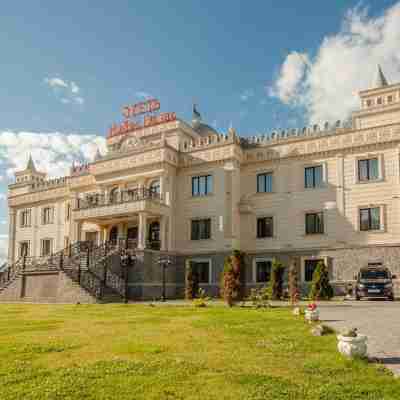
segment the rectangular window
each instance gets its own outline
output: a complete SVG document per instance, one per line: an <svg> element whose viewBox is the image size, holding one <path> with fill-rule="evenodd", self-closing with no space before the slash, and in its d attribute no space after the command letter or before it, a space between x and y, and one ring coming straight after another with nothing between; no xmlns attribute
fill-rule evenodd
<svg viewBox="0 0 400 400"><path fill-rule="evenodd" d="M270 281L271 273L272 262L268 260L256 260L255 264L256 272L255 270L256 276L256 282L259 283L269 282Z"/></svg>
<svg viewBox="0 0 400 400"><path fill-rule="evenodd" d="M324 213L321 212L317 213L307 213L305 218L306 230L306 234L324 234L324 229L323 214Z"/></svg>
<svg viewBox="0 0 400 400"><path fill-rule="evenodd" d="M192 220L191 223L191 240L199 240L210 239L211 237L211 219L201 219L197 220Z"/></svg>
<svg viewBox="0 0 400 400"><path fill-rule="evenodd" d="M380 207L375 207L373 208L368 208L360 209L359 213L360 223L360 231L380 230L381 228L380 215Z"/></svg>
<svg viewBox="0 0 400 400"><path fill-rule="evenodd" d="M271 173L263 173L257 175L257 192L260 193L271 193L272 191L272 184L273 174Z"/></svg>
<svg viewBox="0 0 400 400"><path fill-rule="evenodd" d="M31 209L25 209L27 210L22 210L20 214L20 226L23 227L27 227L31 226Z"/></svg>
<svg viewBox="0 0 400 400"><path fill-rule="evenodd" d="M28 241L24 241L19 243L19 256L22 257L28 257L30 254L30 242Z"/></svg>
<svg viewBox="0 0 400 400"><path fill-rule="evenodd" d="M257 218L257 238L264 238L273 237L273 217L265 217L261 218Z"/></svg>
<svg viewBox="0 0 400 400"><path fill-rule="evenodd" d="M314 188L321 187L323 182L323 170L322 165L318 165L320 166L306 167L305 170L305 188Z"/></svg>
<svg viewBox="0 0 400 400"><path fill-rule="evenodd" d="M54 208L52 207L46 207L42 209L42 223L43 225L48 224L52 224L54 219Z"/></svg>
<svg viewBox="0 0 400 400"><path fill-rule="evenodd" d="M318 263L323 262L323 260L319 259L314 259L310 260L305 260L304 269L304 281L306 282L310 282L312 281L314 272Z"/></svg>
<svg viewBox="0 0 400 400"><path fill-rule="evenodd" d="M372 158L370 159L358 160L358 178L360 182L375 180L379 179L379 163L378 158Z"/></svg>
<svg viewBox="0 0 400 400"><path fill-rule="evenodd" d="M213 191L213 179L212 175L203 175L205 176L200 176L192 177L192 196L204 196L212 193Z"/></svg>
<svg viewBox="0 0 400 400"><path fill-rule="evenodd" d="M391 95L389 95L387 99L388 104L389 103L393 102L393 96Z"/></svg>
<svg viewBox="0 0 400 400"><path fill-rule="evenodd" d="M41 256L43 257L48 256L52 254L52 239L42 239L41 244Z"/></svg>
<svg viewBox="0 0 400 400"><path fill-rule="evenodd" d="M210 261L191 261L191 265L193 270L193 273L196 275L198 283L202 284L206 284L210 283Z"/></svg>

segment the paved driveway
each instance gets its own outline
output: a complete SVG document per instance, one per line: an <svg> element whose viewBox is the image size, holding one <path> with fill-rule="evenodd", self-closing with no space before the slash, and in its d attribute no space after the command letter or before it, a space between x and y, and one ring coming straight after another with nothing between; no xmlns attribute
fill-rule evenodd
<svg viewBox="0 0 400 400"><path fill-rule="evenodd" d="M400 302L376 301L348 301L341 303L328 303L320 304L320 319L335 329L340 329L346 327L356 327L360 333L368 336L368 353L369 357L377 358L393 371L396 375L400 376Z"/></svg>

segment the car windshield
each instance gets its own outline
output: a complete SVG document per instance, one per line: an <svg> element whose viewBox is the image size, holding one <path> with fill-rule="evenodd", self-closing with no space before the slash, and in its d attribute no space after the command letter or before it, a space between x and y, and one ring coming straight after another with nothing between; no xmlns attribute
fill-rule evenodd
<svg viewBox="0 0 400 400"><path fill-rule="evenodd" d="M364 270L366 271L361 271L360 276L361 274L361 279L369 280L382 279L389 279L388 272L384 270Z"/></svg>

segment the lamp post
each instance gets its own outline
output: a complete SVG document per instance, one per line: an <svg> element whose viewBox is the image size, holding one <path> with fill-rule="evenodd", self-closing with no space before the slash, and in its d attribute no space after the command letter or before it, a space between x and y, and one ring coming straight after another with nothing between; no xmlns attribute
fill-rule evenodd
<svg viewBox="0 0 400 400"><path fill-rule="evenodd" d="M166 300L166 268L169 268L167 267L173 263L169 257L170 256L165 255L164 256L160 256L158 263L161 265L162 269L162 295L161 299L164 303Z"/></svg>
<svg viewBox="0 0 400 400"><path fill-rule="evenodd" d="M130 255L128 251L126 249L121 257L121 263L123 267L124 271L125 288L124 289L124 299L125 303L128 303L129 280L129 268L134 266L136 262L136 255Z"/></svg>

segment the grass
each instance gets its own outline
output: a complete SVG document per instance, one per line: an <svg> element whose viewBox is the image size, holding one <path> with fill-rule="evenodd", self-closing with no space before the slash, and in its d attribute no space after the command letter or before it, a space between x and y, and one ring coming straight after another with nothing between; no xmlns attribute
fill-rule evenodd
<svg viewBox="0 0 400 400"><path fill-rule="evenodd" d="M279 308L263 310L217 307L202 308L135 305L4 305L0 306L0 400L39 399L147 399L285 399L376 400L400 398L400 381L393 378L386 370L360 360L352 361L344 359L336 352L336 336L314 337L310 335L310 327L299 317L294 317L288 310Z"/></svg>

